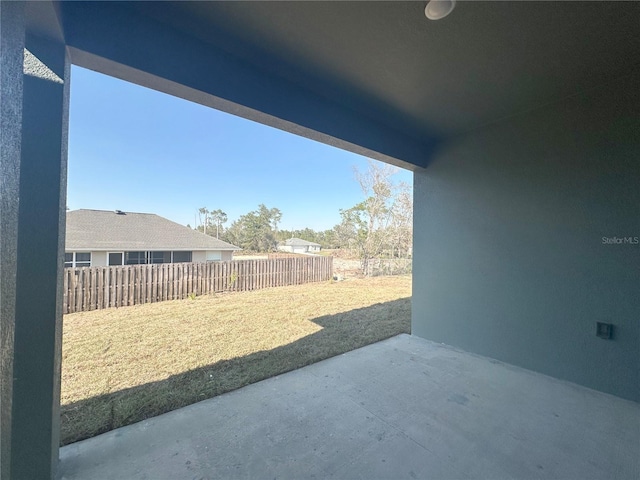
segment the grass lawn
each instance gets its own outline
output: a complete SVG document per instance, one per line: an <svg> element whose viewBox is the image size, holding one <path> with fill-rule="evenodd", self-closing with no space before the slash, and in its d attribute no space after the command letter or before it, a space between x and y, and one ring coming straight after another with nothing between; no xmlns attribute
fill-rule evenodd
<svg viewBox="0 0 640 480"><path fill-rule="evenodd" d="M411 280L408 276L357 279L207 296L177 301L71 314L64 317L63 336L61 441L63 445L154 416L351 350L410 330Z"/></svg>

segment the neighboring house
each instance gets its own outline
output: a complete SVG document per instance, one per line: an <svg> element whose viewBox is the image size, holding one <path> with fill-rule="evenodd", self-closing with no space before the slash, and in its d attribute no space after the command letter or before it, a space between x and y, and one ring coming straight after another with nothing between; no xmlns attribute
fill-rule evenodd
<svg viewBox="0 0 640 480"><path fill-rule="evenodd" d="M65 267L78 267L191 262L226 261L232 260L233 251L240 248L154 214L81 209L67 212L65 252Z"/></svg>
<svg viewBox="0 0 640 480"><path fill-rule="evenodd" d="M287 252L298 253L318 253L321 249L321 245L316 243L297 238L292 238L287 240L278 246L278 250Z"/></svg>

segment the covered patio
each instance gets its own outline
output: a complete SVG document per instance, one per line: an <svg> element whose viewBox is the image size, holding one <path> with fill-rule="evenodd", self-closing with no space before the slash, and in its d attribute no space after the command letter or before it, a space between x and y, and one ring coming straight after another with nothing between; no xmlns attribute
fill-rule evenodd
<svg viewBox="0 0 640 480"><path fill-rule="evenodd" d="M154 479L153 467L180 478L236 473L240 476L290 476L385 477L638 478L638 406L640 399L640 187L640 2L458 2L452 13L437 22L425 17L425 2L98 2L45 0L0 2L0 188L0 480L54 479L59 465L60 380L69 97L73 64L411 170L414 174L414 216L412 334L419 338L398 338L63 450L62 473L71 479L123 474ZM189 162L176 159L177 173Z"/></svg>
<svg viewBox="0 0 640 480"><path fill-rule="evenodd" d="M62 480L263 478L296 479L456 479L473 478L496 479L634 479L640 477L640 404L409 335L401 335L241 389L62 448L60 470Z"/></svg>

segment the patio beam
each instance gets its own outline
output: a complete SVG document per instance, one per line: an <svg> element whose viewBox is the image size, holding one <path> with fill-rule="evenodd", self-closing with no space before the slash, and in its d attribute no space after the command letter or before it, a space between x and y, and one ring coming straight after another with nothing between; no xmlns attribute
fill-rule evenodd
<svg viewBox="0 0 640 480"><path fill-rule="evenodd" d="M206 43L154 20L121 3L113 2L98 2L87 5L81 2L67 2L62 5L62 16L65 27L65 37L74 64L223 111L327 144L412 170L417 166L426 167L438 143L438 139L407 128L379 123L371 114L356 111L347 106L347 97L341 103L317 93L306 85L265 70L251 62L228 53L222 40L216 45Z"/></svg>

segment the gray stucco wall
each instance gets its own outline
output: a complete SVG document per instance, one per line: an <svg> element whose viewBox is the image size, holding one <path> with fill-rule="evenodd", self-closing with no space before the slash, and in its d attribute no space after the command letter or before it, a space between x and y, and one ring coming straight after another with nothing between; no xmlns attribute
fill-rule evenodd
<svg viewBox="0 0 640 480"><path fill-rule="evenodd" d="M436 155L430 167L415 172L413 334L575 382L640 402L640 244L603 244L603 237L640 237L640 71L606 86L472 132L451 142ZM613 341L596 337L597 321L615 324Z"/></svg>
<svg viewBox="0 0 640 480"><path fill-rule="evenodd" d="M19 193L21 145L24 40L24 5L20 2L0 2L0 479L6 479L11 474L12 436L12 424L14 364L14 343L16 296Z"/></svg>

